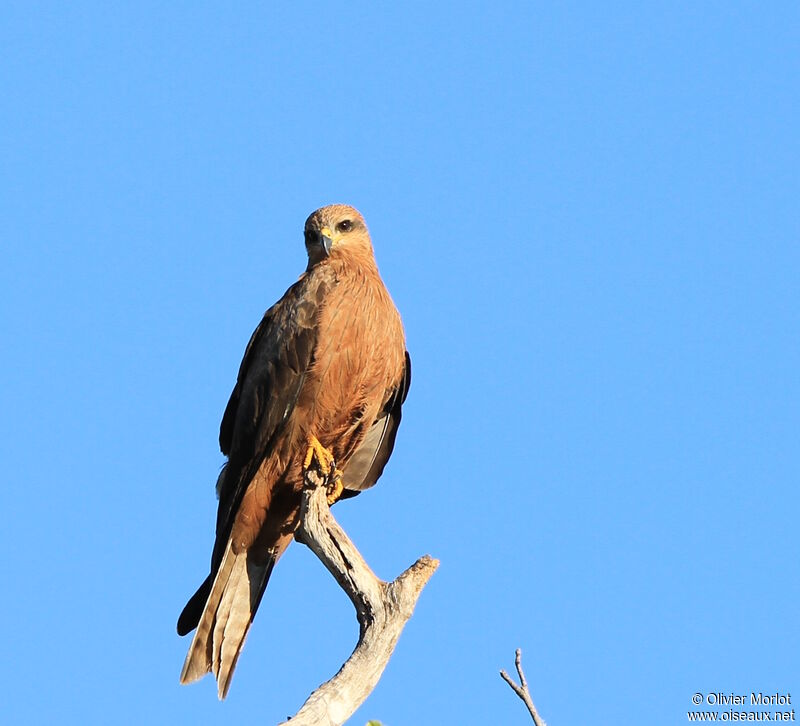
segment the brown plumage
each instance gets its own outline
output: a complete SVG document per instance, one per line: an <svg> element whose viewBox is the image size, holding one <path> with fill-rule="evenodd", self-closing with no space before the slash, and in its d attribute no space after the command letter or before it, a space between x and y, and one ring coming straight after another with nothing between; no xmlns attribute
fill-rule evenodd
<svg viewBox="0 0 800 726"><path fill-rule="evenodd" d="M316 211L307 219L304 232L309 263L304 274L266 314L249 341L220 429L220 447L228 459L217 483L219 504L210 575L187 604L178 620L178 632L183 635L197 628L181 674L181 683L191 682L212 671L216 676L220 699L226 696L235 665L273 567L291 541L297 527L304 461L313 437L331 452L344 486L343 497L352 496L373 485L380 476L392 450L410 380L410 366L400 317L379 275L365 221L353 207L334 205Z"/></svg>

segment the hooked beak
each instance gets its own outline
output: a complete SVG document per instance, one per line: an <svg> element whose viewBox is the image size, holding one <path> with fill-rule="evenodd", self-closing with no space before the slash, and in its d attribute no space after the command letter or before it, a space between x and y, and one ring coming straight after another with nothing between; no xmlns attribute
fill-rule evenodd
<svg viewBox="0 0 800 726"><path fill-rule="evenodd" d="M332 235L330 229L327 227L323 227L320 232L320 242L323 248L325 255L329 257L333 243Z"/></svg>

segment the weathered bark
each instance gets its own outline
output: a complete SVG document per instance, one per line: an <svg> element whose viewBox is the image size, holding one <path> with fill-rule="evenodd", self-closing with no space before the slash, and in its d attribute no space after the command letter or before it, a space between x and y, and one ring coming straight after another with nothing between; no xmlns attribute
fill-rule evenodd
<svg viewBox="0 0 800 726"><path fill-rule="evenodd" d="M377 578L346 534L331 514L326 497L325 479L312 469L307 470L301 513L301 524L295 538L312 549L347 594L355 607L360 628L359 640L354 651L336 675L313 692L296 715L281 726L340 726L351 716L373 690L379 680L406 623L411 616L421 591L440 563L427 555L422 557L390 584Z"/></svg>

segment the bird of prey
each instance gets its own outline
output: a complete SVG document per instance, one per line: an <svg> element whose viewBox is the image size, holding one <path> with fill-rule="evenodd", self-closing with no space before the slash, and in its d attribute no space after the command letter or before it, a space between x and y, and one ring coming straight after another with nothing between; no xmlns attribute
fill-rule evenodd
<svg viewBox="0 0 800 726"><path fill-rule="evenodd" d="M328 502L355 495L377 482L392 451L410 381L410 362L400 317L379 274L365 221L356 208L331 204L316 211L306 220L304 233L308 262L305 272L265 314L247 345L236 383L220 424L220 447L227 460L216 483L219 502L210 575L188 602L178 620L178 633L184 635L197 628L181 674L181 683L192 682L213 671L221 700L226 697L238 657L273 568L292 539L298 525L304 471L314 463L329 477Z"/></svg>

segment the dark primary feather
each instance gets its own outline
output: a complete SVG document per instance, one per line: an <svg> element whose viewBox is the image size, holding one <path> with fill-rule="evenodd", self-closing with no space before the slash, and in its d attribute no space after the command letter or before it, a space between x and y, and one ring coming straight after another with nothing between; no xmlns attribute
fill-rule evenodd
<svg viewBox="0 0 800 726"><path fill-rule="evenodd" d="M177 625L177 631L179 635L184 636L196 628L211 589L212 581L212 576L209 575L190 599L184 607L179 617Z"/></svg>

